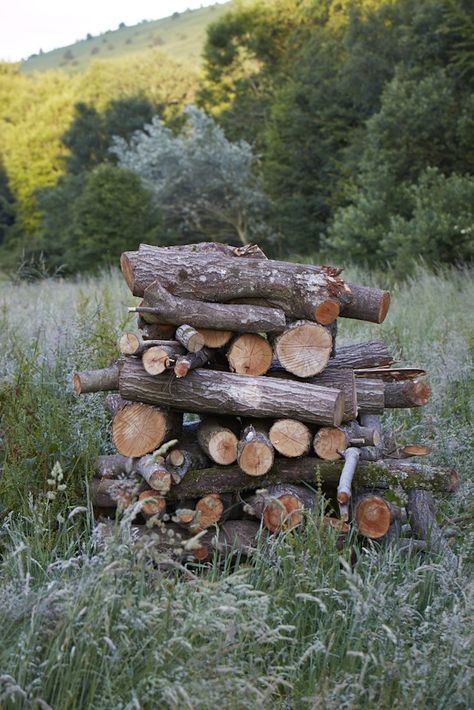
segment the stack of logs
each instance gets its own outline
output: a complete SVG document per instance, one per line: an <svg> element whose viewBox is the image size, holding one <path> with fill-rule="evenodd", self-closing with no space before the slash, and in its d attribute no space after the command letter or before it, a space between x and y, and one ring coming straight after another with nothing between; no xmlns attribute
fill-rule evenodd
<svg viewBox="0 0 474 710"><path fill-rule="evenodd" d="M112 416L112 438L118 454L99 457L91 495L98 515L114 514L115 509L133 506L138 531L154 531L156 543L187 559L208 560L216 548L237 547L246 553L253 549L260 530L276 532L300 525L322 491L329 502L324 523L344 535L352 528L358 535L383 542L408 543L403 537L409 525L416 539L408 544L423 548L428 538L432 548L454 557L435 524L432 491L455 491L459 480L455 471L419 463L417 457L430 452L424 445L398 445L392 433L382 430L381 416L387 408L423 406L431 393L422 369L393 367L393 358L384 343L378 340L335 348L337 317L383 322L391 300L388 291L346 283L335 268L268 260L257 246L238 248L212 243L165 248L141 245L138 251L122 254L121 268L132 294L142 300L128 311L137 312L140 335L125 332L119 340L120 357L109 368L74 374L75 393L110 391L106 401ZM395 505L386 491L394 492L404 504Z"/></svg>

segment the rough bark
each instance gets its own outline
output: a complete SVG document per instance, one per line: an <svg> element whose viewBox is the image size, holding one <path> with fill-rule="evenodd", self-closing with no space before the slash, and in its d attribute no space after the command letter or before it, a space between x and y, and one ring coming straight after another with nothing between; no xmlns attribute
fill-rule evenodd
<svg viewBox="0 0 474 710"><path fill-rule="evenodd" d="M359 414L383 414L385 407L385 388L386 384L381 380L369 380L356 378L356 387L358 407Z"/></svg>
<svg viewBox="0 0 474 710"><path fill-rule="evenodd" d="M431 394L431 387L426 381L416 380L401 382L385 382L385 388L384 399L386 408L407 408L423 406L427 404Z"/></svg>
<svg viewBox="0 0 474 710"><path fill-rule="evenodd" d="M253 477L265 475L271 468L274 461L274 449L268 435L268 427L260 422L256 422L245 427L237 444L237 461L240 468L248 475Z"/></svg>
<svg viewBox="0 0 474 710"><path fill-rule="evenodd" d="M455 492L459 485L459 476L452 468L438 467L415 463L409 460L383 460L375 462L360 461L354 479L354 484L360 487L380 488L381 490L398 486L406 490L417 488L441 492ZM210 492L218 493L243 491L255 488L255 478L247 475L236 465L224 467L215 467L208 469L190 470L179 484L173 487L170 492L170 499L197 498ZM294 460L286 459L276 459L270 472L258 479L258 487L267 487L275 484L309 482L314 484L318 477L324 486L337 487L344 462L328 462L308 457Z"/></svg>
<svg viewBox="0 0 474 710"><path fill-rule="evenodd" d="M190 370L196 369L204 366L213 359L213 354L212 350L204 346L201 350L195 353L189 353L177 357L174 367L174 372L177 378L187 377L186 376Z"/></svg>
<svg viewBox="0 0 474 710"><path fill-rule="evenodd" d="M190 352L195 353L202 349L204 346L204 337L194 328L188 324L183 324L178 327L175 334L176 339Z"/></svg>
<svg viewBox="0 0 474 710"><path fill-rule="evenodd" d="M379 340L352 344L346 346L338 347L336 354L330 361L330 367L334 369L339 367L356 369L363 368L369 368L387 366L393 362L393 358L384 342Z"/></svg>
<svg viewBox="0 0 474 710"><path fill-rule="evenodd" d="M91 479L89 486L91 501L94 507L107 509L124 508L130 506L142 487L141 481L131 477L130 478L117 480L105 478L101 479Z"/></svg>
<svg viewBox="0 0 474 710"><path fill-rule="evenodd" d="M174 340L175 330L175 326L155 323L151 324L145 323L139 314L137 321L138 327L141 331L144 340Z"/></svg>
<svg viewBox="0 0 474 710"><path fill-rule="evenodd" d="M367 368L356 368L354 371L356 376L368 379L381 379L386 382L399 382L416 379L416 378L426 376L427 372L421 368L401 367L403 368L387 367L371 367Z"/></svg>
<svg viewBox="0 0 474 710"><path fill-rule="evenodd" d="M377 323L382 323L386 316L390 306L390 292L380 289L351 284L348 284L352 294L352 300L342 307L340 315L347 318L362 320Z"/></svg>
<svg viewBox="0 0 474 710"><path fill-rule="evenodd" d="M307 454L310 450L312 438L311 432L307 425L295 419L279 419L271 425L269 432L269 438L276 451L285 457L292 458L300 457Z"/></svg>
<svg viewBox="0 0 474 710"><path fill-rule="evenodd" d="M228 348L227 355L230 370L239 374L257 376L265 374L271 366L273 354L271 345L265 338L260 335L253 333L245 333L236 337Z"/></svg>
<svg viewBox="0 0 474 710"><path fill-rule="evenodd" d="M112 455L102 455L97 458L95 466L95 472L98 478L112 479L132 473L134 460L121 454L114 454Z"/></svg>
<svg viewBox="0 0 474 710"><path fill-rule="evenodd" d="M134 358L125 358L119 381L121 394L124 398L151 404L167 404L180 411L195 412L204 412L217 415L228 414L240 416L271 418L283 416L321 424L340 424L343 414L343 394L337 390L304 383L265 377L253 377L203 369L195 370L182 379L177 379L168 373L154 377L145 372L141 363Z"/></svg>
<svg viewBox="0 0 474 710"><path fill-rule="evenodd" d="M197 431L197 439L202 449L211 460L220 465L228 465L236 461L237 457L238 434L239 428L238 423L229 419L224 421L211 418L207 418L202 421Z"/></svg>
<svg viewBox="0 0 474 710"><path fill-rule="evenodd" d="M152 455L142 456L137 463L135 469L138 474L146 481L150 488L164 496L169 492L172 482L170 473L166 467L164 458L160 456L156 457Z"/></svg>
<svg viewBox="0 0 474 710"><path fill-rule="evenodd" d="M118 341L118 348L123 355L140 355L147 349L154 346L176 346L177 344L175 340L164 340L160 339L150 340L152 339L145 340L140 336L130 332L125 332L120 337Z"/></svg>
<svg viewBox="0 0 474 710"><path fill-rule="evenodd" d="M73 387L76 394L82 394L103 391L109 391L118 389L119 364L116 363L107 368L88 371L76 372L73 376Z"/></svg>
<svg viewBox="0 0 474 710"><path fill-rule="evenodd" d="M435 504L432 494L425 490L417 490L415 489L408 492L407 509L411 526L414 532L417 536L426 542L427 549L435 553L443 556L450 567L456 568L458 564L458 559L449 546L447 541L435 519Z"/></svg>
<svg viewBox="0 0 474 710"><path fill-rule="evenodd" d="M317 456L321 459L328 461L335 461L343 458L343 453L349 445L349 437L347 433L344 429L337 427L321 427L316 433L313 440L313 448Z"/></svg>
<svg viewBox="0 0 474 710"><path fill-rule="evenodd" d="M166 465L172 476L174 483L178 483L190 469L202 469L212 465L210 460L199 445L197 441L197 432L200 422L194 422L190 424L183 425L183 429L176 445L166 458Z"/></svg>
<svg viewBox="0 0 474 710"><path fill-rule="evenodd" d="M158 280L151 284L145 291L145 299L156 315L163 322L178 325L187 323L197 329L210 329L227 330L238 332L260 333L265 332L280 332L285 329L286 321L284 312L280 309L252 305L226 304L176 297L161 285ZM136 311L144 311L137 307Z"/></svg>
<svg viewBox="0 0 474 710"><path fill-rule="evenodd" d="M312 377L323 371L328 362L332 349L332 337L326 328L321 325L307 321L297 321L290 324L284 332L274 340L274 353L281 366L291 373L302 378Z"/></svg>
<svg viewBox="0 0 474 710"><path fill-rule="evenodd" d="M342 427L348 437L349 444L352 446L362 447L371 446L378 446L381 442L381 433L378 424L374 426L364 426L355 421L351 421Z"/></svg>

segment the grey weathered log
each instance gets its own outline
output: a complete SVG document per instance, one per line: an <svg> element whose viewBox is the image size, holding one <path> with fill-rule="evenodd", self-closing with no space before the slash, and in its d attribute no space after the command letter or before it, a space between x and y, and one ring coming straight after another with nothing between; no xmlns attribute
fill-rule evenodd
<svg viewBox="0 0 474 710"><path fill-rule="evenodd" d="M203 348L205 344L203 336L192 326L187 323L178 326L175 335L176 339L190 352L196 353Z"/></svg>
<svg viewBox="0 0 474 710"><path fill-rule="evenodd" d="M168 373L153 377L146 373L141 363L134 358L126 358L121 370L119 385L121 394L124 398L145 403L168 405L180 411L268 418L288 417L321 424L339 424L342 418L344 401L342 393L337 390L304 383L265 377L254 377L201 369L192 371L186 378L178 379Z"/></svg>
<svg viewBox="0 0 474 710"><path fill-rule="evenodd" d="M118 389L118 384L119 364L115 363L107 368L77 372L73 376L73 387L76 394L91 393L101 391L109 391Z"/></svg>
<svg viewBox="0 0 474 710"><path fill-rule="evenodd" d="M214 359L214 353L211 349L204 347L196 353L189 353L177 357L174 367L174 372L177 378L185 377L190 371L204 366Z"/></svg>
<svg viewBox="0 0 474 710"><path fill-rule="evenodd" d="M331 359L329 367L333 368L350 368L354 369L387 366L393 362L393 358L384 342L380 340L357 343L345 346L338 347L335 356Z"/></svg>
<svg viewBox="0 0 474 710"><path fill-rule="evenodd" d="M349 447L343 452L344 464L340 476L337 488L337 497L340 513L341 520L348 520L348 506L351 498L352 482L356 472L359 461L360 455L359 449L353 447Z"/></svg>
<svg viewBox="0 0 474 710"><path fill-rule="evenodd" d="M103 478L110 479L124 477L131 474L133 470L133 459L122 455L123 454L114 454L110 455L103 455L98 457L95 464L95 471L98 478Z"/></svg>
<svg viewBox="0 0 474 710"><path fill-rule="evenodd" d="M409 491L408 495L407 508L409 517L409 521L414 532L417 536L426 542L426 549L443 556L449 567L456 568L458 564L458 558L451 549L438 524L435 518L435 503L432 494L425 490L420 490L414 489Z"/></svg>
<svg viewBox="0 0 474 710"><path fill-rule="evenodd" d="M322 267L259 259L231 259L212 252L204 254L185 253L174 250L165 251L157 247L143 255L139 252L127 252L122 254L121 265L125 278L134 295L143 295L148 286L158 278L162 286L175 295L184 298L220 302L249 297L262 297L268 300L271 306L282 309L292 319L308 318L314 320L323 320L324 324L332 322L338 315L340 305L349 301L352 297L344 282L332 267ZM334 308L329 321L318 317L319 312L326 313L329 303Z"/></svg>
<svg viewBox="0 0 474 710"><path fill-rule="evenodd" d="M359 414L383 414L385 407L385 389L386 383L380 380L369 380L356 378L356 387L358 408Z"/></svg>
<svg viewBox="0 0 474 710"><path fill-rule="evenodd" d="M360 452L360 456L361 460L370 461L377 461L382 458L384 451L384 443L382 435L381 419L380 415L362 413L360 416L360 421L361 425L377 432L379 441L374 445L361 447Z"/></svg>
<svg viewBox="0 0 474 710"><path fill-rule="evenodd" d="M195 328L226 330L237 332L262 333L283 331L286 325L285 313L280 309L249 305L227 304L177 297L164 288L157 279L145 289L145 300L163 323L171 323L177 325L187 323ZM135 308L140 312L144 308Z"/></svg>
<svg viewBox="0 0 474 710"><path fill-rule="evenodd" d="M353 420L341 427L347 433L349 444L352 446L362 447L369 446L378 446L381 442L381 434L378 426L364 426Z"/></svg>
<svg viewBox="0 0 474 710"><path fill-rule="evenodd" d="M377 323L382 323L386 316L390 306L391 297L389 292L385 290L349 283L348 285L352 293L352 301L342 307L340 315L347 318L362 320Z"/></svg>
<svg viewBox="0 0 474 710"><path fill-rule="evenodd" d="M455 492L459 485L459 476L452 468L436 467L412 462L408 460L383 460L376 462L360 461L354 478L354 485L365 487L385 489L399 486L404 489L419 488L436 491ZM222 467L214 467L202 470L190 470L179 484L173 487L170 492L170 499L197 498L209 492L235 492L255 489L255 478L242 472L237 465ZM319 478L324 486L337 487L344 462L330 462L308 457L299 459L276 459L270 472L258 479L258 485L263 488L275 484L308 482L314 485Z"/></svg>

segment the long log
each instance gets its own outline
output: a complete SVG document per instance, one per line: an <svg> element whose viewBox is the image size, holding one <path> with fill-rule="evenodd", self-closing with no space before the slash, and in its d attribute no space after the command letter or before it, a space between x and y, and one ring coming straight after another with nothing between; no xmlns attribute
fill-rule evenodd
<svg viewBox="0 0 474 710"><path fill-rule="evenodd" d="M406 408L423 406L427 404L431 394L431 386L426 382L415 379L416 380L401 382L385 382L384 399L386 408Z"/></svg>
<svg viewBox="0 0 474 710"><path fill-rule="evenodd" d="M369 368L385 366L392 364L393 358L384 342L380 340L351 344L346 346L338 347L335 355L330 362L330 367L335 369L339 367L356 369L363 368Z"/></svg>
<svg viewBox="0 0 474 710"><path fill-rule="evenodd" d="M146 258L139 252L124 252L121 259L121 267L128 285L135 295L142 296L150 284L158 278L162 286L177 297L208 301L220 302L249 297L262 297L268 300L271 306L282 309L292 319L307 319L321 321L325 324L333 322L339 313L340 306L350 301L352 297L350 292L336 270L330 267L311 266L271 260L249 259L231 259L211 252L204 254L174 251L157 248L146 251Z"/></svg>
<svg viewBox="0 0 474 710"><path fill-rule="evenodd" d="M225 304L193 299L180 298L167 291L157 279L145 289L145 300L161 322L177 325L187 323L195 328L226 330L253 333L281 332L285 329L286 321L284 312L280 309L257 306L253 305ZM138 307L132 310L143 312L143 308Z"/></svg>
<svg viewBox="0 0 474 710"><path fill-rule="evenodd" d="M73 378L73 386L75 394L91 393L101 391L112 391L118 389L118 385L119 365L116 363L107 368L88 371L83 371L74 373Z"/></svg>
<svg viewBox="0 0 474 710"><path fill-rule="evenodd" d="M370 487L384 489L400 486L406 490L417 488L435 491L455 492L459 486L459 476L452 468L436 467L417 463L407 460L383 460L375 462L360 461L354 477L354 485L361 487ZM173 487L170 492L170 499L197 498L212 491L218 493L251 490L255 488L255 478L247 475L237 466L232 466L188 471L181 483ZM276 459L270 472L258 479L258 485L262 488L281 483L299 483L303 481L315 484L318 477L324 485L336 488L345 462L328 462L313 458L292 459Z"/></svg>
<svg viewBox="0 0 474 710"><path fill-rule="evenodd" d="M120 374L119 383L121 395L126 399L151 404L172 406L176 410L190 412L203 412L220 415L225 414L263 418L289 417L322 424L339 424L342 420L344 403L343 395L340 391L301 382L264 377L254 377L203 369L195 370L182 379L177 379L168 373L153 377L147 374L143 368L142 363L134 358L125 358Z"/></svg>

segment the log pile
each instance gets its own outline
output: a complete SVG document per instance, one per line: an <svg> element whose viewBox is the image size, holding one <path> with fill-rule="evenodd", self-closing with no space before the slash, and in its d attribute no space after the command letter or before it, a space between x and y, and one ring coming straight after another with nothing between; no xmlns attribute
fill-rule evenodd
<svg viewBox="0 0 474 710"><path fill-rule="evenodd" d="M255 246L239 248L213 243L164 248L141 245L138 251L122 254L121 269L132 294L142 300L128 311L137 313L139 334L128 331L119 338L117 360L106 369L75 373L73 383L76 394L105 391L112 420L112 438L118 454L99 457L91 488L96 514L113 516L117 510L132 508L140 535L155 534L157 547L168 546L183 559L208 560L215 550L237 548L245 554L252 550L260 530L268 534L300 526L323 492L329 504L324 523L342 535L354 530L359 536L384 543L400 541L401 530L407 526L406 501L413 530L426 544L435 525L432 493L457 490L458 476L453 470L421 463L418 457L430 452L421 444L399 445L380 419L386 409L424 406L431 393L423 369L394 367L394 358L382 340L336 347L337 319L352 318L381 324L389 310L389 292L344 282L338 269L270 260ZM438 552L444 545L434 533ZM392 503L395 490L400 504Z"/></svg>

